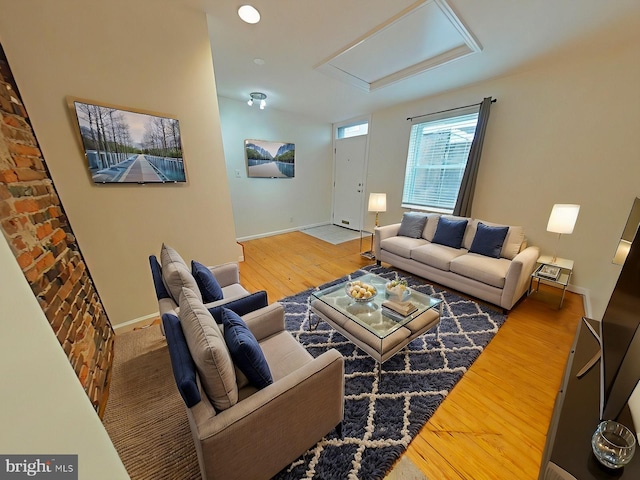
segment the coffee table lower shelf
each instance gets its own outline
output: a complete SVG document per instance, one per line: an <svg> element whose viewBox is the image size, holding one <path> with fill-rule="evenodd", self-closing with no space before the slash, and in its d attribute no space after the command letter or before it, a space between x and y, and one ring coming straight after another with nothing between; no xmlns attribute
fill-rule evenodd
<svg viewBox="0 0 640 480"><path fill-rule="evenodd" d="M365 352L378 363L378 376L380 377L383 363L402 349L413 340L430 330L436 327L436 338L438 338L438 327L440 322L442 303L439 308L434 308L427 310L388 335L381 337L320 300L316 299L311 302L311 311L354 344ZM310 329L314 328L309 318Z"/></svg>

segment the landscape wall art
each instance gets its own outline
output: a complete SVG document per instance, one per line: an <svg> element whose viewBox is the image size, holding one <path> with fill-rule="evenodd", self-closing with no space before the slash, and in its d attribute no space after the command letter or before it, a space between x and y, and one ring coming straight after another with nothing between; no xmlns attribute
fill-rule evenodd
<svg viewBox="0 0 640 480"><path fill-rule="evenodd" d="M79 132L88 166L93 182L98 184L117 183L158 183L165 184L170 183L187 182L183 159L179 120L171 117L70 98L69 102L76 115Z"/></svg>
<svg viewBox="0 0 640 480"><path fill-rule="evenodd" d="M295 144L291 143L277 142L247 139L244 143L245 153L247 165L247 174L249 178L293 178L295 173Z"/></svg>

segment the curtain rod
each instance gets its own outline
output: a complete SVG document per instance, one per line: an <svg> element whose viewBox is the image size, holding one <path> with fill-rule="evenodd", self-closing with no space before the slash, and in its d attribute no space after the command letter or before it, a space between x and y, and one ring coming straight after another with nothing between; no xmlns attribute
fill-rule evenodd
<svg viewBox="0 0 640 480"><path fill-rule="evenodd" d="M482 102L477 103L453 108L430 113L416 116L412 117L407 117L407 120L412 120L414 119L446 112L453 111L466 108L473 106L478 106L482 104ZM491 103L495 103L498 99L493 99L492 98Z"/></svg>

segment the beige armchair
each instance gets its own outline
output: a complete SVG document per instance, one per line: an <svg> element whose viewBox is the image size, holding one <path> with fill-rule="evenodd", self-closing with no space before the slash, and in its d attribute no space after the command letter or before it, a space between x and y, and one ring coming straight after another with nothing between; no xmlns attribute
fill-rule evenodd
<svg viewBox="0 0 640 480"><path fill-rule="evenodd" d="M164 314L162 319L177 385L187 407L187 413L203 480L269 479L292 462L335 428L341 433L344 399L344 364L342 356L333 348L314 359L285 329L283 306L276 303L241 316L258 341L272 374L273 383L260 390L250 385L239 387L237 404L221 411L216 411L203 389L179 319L171 313ZM243 303L242 298L233 304Z"/></svg>

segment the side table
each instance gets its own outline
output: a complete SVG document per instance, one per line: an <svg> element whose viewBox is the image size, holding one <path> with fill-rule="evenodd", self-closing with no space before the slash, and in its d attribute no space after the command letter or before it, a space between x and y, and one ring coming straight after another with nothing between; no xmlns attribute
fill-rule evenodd
<svg viewBox="0 0 640 480"><path fill-rule="evenodd" d="M374 232L365 230L360 230L360 251L361 256L372 260L375 259L375 255L373 251L374 236ZM370 250L366 251L363 251L363 235L370 235Z"/></svg>
<svg viewBox="0 0 640 480"><path fill-rule="evenodd" d="M533 282L537 279L537 286L535 290L537 293L541 281L556 285L562 288L562 296L560 302L559 308L562 308L566 291L572 275L574 264L573 260L558 258L554 261L552 257L548 255L543 255L538 258L537 262L539 265L531 275L528 295L533 292ZM545 270L550 269L548 267L556 268L559 272L557 277L545 275Z"/></svg>

